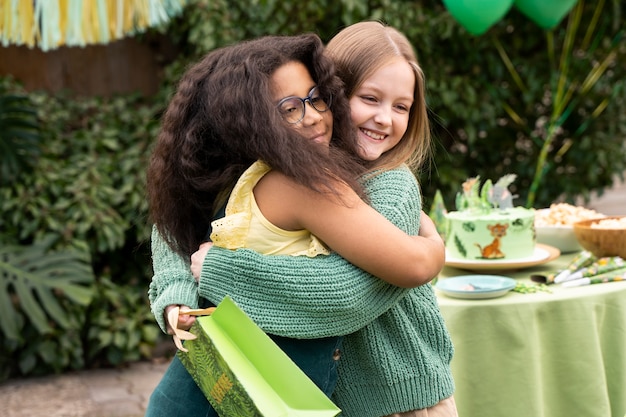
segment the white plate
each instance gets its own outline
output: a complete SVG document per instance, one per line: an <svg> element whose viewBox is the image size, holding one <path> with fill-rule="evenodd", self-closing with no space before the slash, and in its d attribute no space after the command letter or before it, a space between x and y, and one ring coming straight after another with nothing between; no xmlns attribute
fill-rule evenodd
<svg viewBox="0 0 626 417"><path fill-rule="evenodd" d="M516 286L516 282L513 278L495 275L467 275L455 277L440 279L434 287L449 297L468 299L484 299L500 297L504 295Z"/></svg>
<svg viewBox="0 0 626 417"><path fill-rule="evenodd" d="M478 271L487 270L501 270L520 269L543 264L551 261L560 256L560 250L552 246L541 244L536 244L533 255L529 257L512 260L486 260L482 259L478 260L471 260L456 258L452 257L446 250L446 266Z"/></svg>

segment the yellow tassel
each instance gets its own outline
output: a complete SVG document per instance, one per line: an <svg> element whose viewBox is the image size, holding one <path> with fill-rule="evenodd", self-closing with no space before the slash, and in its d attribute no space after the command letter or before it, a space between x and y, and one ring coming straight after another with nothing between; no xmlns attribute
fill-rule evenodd
<svg viewBox="0 0 626 417"><path fill-rule="evenodd" d="M8 45L10 40L15 38L16 34L15 33L16 28L19 26L19 17L18 12L16 8L17 5L15 1L7 0L3 0L2 7L1 6L2 14L2 22L0 23L2 31L1 33L6 34L6 38L3 37L2 42L4 46Z"/></svg>
<svg viewBox="0 0 626 417"><path fill-rule="evenodd" d="M25 2L20 2L18 12L19 16L22 16L22 21L19 28L21 32L20 36L20 40L28 46L33 47L35 42L33 29L34 25L33 19L34 15L34 10L32 2L27 1Z"/></svg>
<svg viewBox="0 0 626 417"><path fill-rule="evenodd" d="M10 44L25 45L32 48L36 46L45 51L56 48L61 45L74 46L83 46L87 44L105 43L144 31L149 27L164 23L181 12L189 0L0 0L0 43L6 47Z"/></svg>
<svg viewBox="0 0 626 417"><path fill-rule="evenodd" d="M86 44L98 43L98 39L96 38L94 28L94 24L97 25L97 23L94 19L94 10L92 1L88 1L84 3L82 22L82 29L83 39Z"/></svg>

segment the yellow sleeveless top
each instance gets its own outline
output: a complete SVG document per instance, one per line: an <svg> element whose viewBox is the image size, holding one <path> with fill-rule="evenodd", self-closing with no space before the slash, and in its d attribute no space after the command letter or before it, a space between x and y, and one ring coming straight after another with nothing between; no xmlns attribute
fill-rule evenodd
<svg viewBox="0 0 626 417"><path fill-rule="evenodd" d="M280 228L269 222L263 215L258 207L254 196L253 189L260 179L271 170L270 166L258 160L244 172L237 182L229 198L225 211L225 217L212 222L212 230L211 239L216 246L229 249L248 248L264 254L287 255L305 255L311 257L330 254L329 249L317 238L307 230L288 231Z"/></svg>

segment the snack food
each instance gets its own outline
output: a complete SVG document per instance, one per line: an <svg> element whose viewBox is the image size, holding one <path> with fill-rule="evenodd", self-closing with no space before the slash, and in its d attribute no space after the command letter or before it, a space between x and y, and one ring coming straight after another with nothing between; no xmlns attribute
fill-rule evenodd
<svg viewBox="0 0 626 417"><path fill-rule="evenodd" d="M607 229L626 229L626 217L622 217L620 218L609 218L597 221L598 222L591 223L590 228Z"/></svg>
<svg viewBox="0 0 626 417"><path fill-rule="evenodd" d="M445 214L448 222L446 245L449 255L456 258L471 260L515 260L530 257L534 254L535 244L535 231L534 226L535 210L521 207L513 207L512 201L514 197L507 188L517 178L513 173L500 178L494 185L489 179L481 187L479 176L467 180L463 183L461 192L457 194L456 203L457 210Z"/></svg>
<svg viewBox="0 0 626 417"><path fill-rule="evenodd" d="M554 226L570 226L579 221L604 217L604 215L592 209L588 209L580 206L576 206L566 203L552 203L548 209L537 210L535 218L535 227Z"/></svg>
<svg viewBox="0 0 626 417"><path fill-rule="evenodd" d="M557 248L563 253L578 252L583 249L580 245L574 233L573 224L579 221L604 217L604 215L594 210L579 206L572 205L567 203L554 203L548 208L537 210L535 214L535 226L537 243L549 245Z"/></svg>

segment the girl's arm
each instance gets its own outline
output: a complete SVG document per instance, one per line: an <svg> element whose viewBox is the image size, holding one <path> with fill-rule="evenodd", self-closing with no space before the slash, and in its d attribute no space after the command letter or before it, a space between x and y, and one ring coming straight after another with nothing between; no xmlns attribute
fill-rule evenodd
<svg viewBox="0 0 626 417"><path fill-rule="evenodd" d="M407 213L396 213L396 215L406 216L411 223L412 231L408 234L363 201L348 186L343 189L342 202L332 196L322 195L305 187L294 184L292 180L277 172L270 172L257 185L254 190L256 201L264 215L269 221L284 229L291 230L306 229L326 243L330 248L352 263L372 274L392 284L403 287L414 287L429 282L441 269L445 260L445 250L443 240L436 233L427 237L410 235L417 235L420 213L419 193L415 193L413 204L406 207ZM391 192L406 194L409 187L418 190L416 179L412 176L403 183L397 184L397 188L388 190L386 198L391 198Z"/></svg>
<svg viewBox="0 0 626 417"><path fill-rule="evenodd" d="M275 255L263 255L249 249L230 250L214 246L209 250L205 259L199 284L199 294L217 305L228 294L250 317L260 327L266 332L287 337L308 339L350 334L364 327L395 305L410 289L393 286L356 267L337 254L310 258L303 256Z"/></svg>
<svg viewBox="0 0 626 417"><path fill-rule="evenodd" d="M155 227L153 227L151 239L152 261L154 274L148 292L151 309L161 330L166 333L168 332L166 321L164 315L167 305L179 305L197 308L198 304L197 284L191 273L189 263L169 247Z"/></svg>
<svg viewBox="0 0 626 417"><path fill-rule="evenodd" d="M212 247L205 258L199 283L199 294L217 305L227 295L231 296L238 304L261 328L270 333L291 337L312 338L347 334L362 328L390 308L410 290L389 284L353 265L337 254L312 258L274 255L265 256L247 249L240 249L236 251ZM397 169L380 174L370 179L366 184L372 206L407 234L417 234L420 211L419 189L412 173L407 169Z"/></svg>

